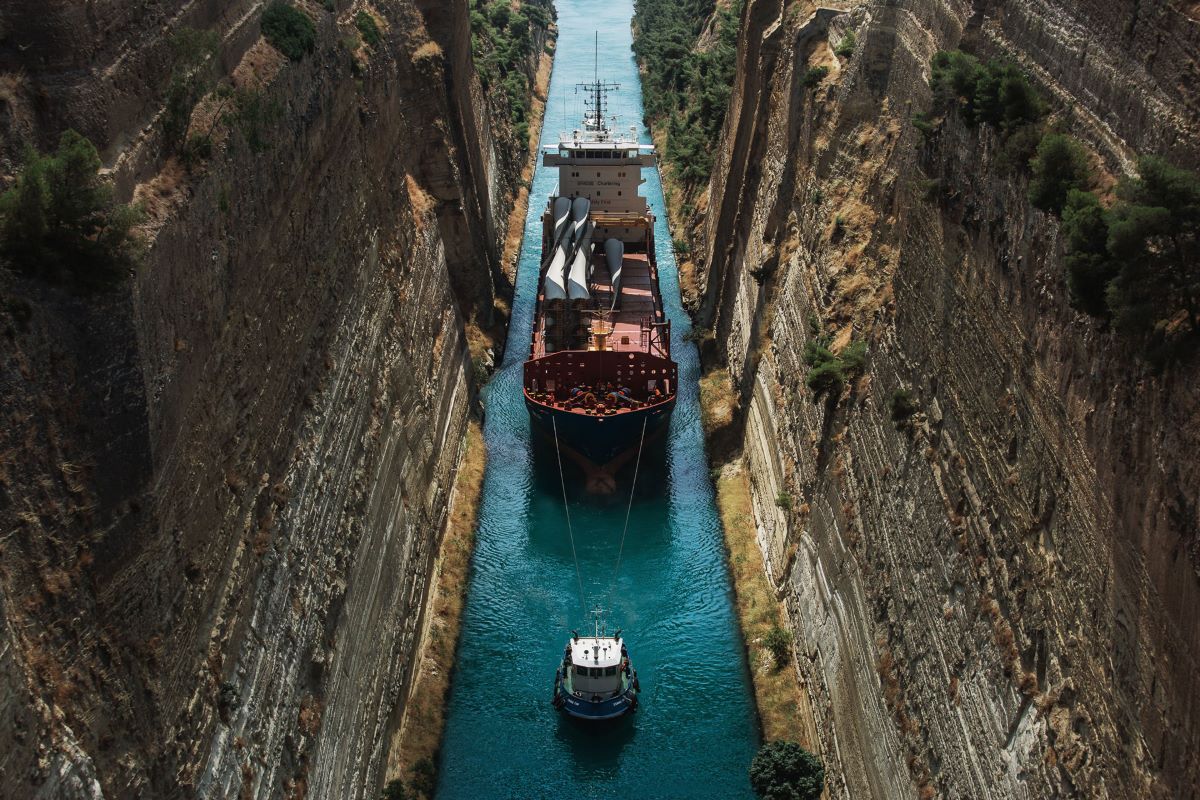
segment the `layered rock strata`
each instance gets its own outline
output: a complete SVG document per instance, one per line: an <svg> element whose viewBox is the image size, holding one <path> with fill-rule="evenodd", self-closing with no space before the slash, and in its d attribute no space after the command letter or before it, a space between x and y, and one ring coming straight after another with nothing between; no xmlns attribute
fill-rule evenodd
<svg viewBox="0 0 1200 800"><path fill-rule="evenodd" d="M10 70L26 46L37 46L39 58L25 61L8 128L45 144L73 125L96 140L120 189L146 205L148 250L135 275L119 290L87 297L4 273L3 428L0 441L0 797L375 797L412 668L423 602L474 390L463 320L490 313L499 275L498 238L517 177L501 168L470 56L466 1L377 0L372 5L300 3L318 27L316 52L293 64L258 37L261 5L176 2L104 5L46 14L35 2L5 3L0 64ZM235 125L217 126L212 157L188 169L163 156L159 120L169 34L184 25L220 33L219 71L264 108L253 139ZM373 15L384 36L378 45L353 44L354 19L360 10Z"/></svg>
<svg viewBox="0 0 1200 800"><path fill-rule="evenodd" d="M796 636L800 671L812 695L833 797L1191 797L1200 795L1200 630L1195 609L1200 608L1200 374L1193 359L1156 372L1140 362L1131 344L1069 308L1057 222L1028 206L1024 178L996 165L1001 150L993 129L968 129L952 114L928 142L910 124L912 113L929 109L928 66L935 51L964 46L1018 60L1055 105L1056 116L1118 173L1138 153L1160 152L1193 169L1200 160L1200 26L1186 7L1164 4L905 1L823 9L775 0L747 0L733 100L709 194L699 317L716 331L715 365L729 368L742 399L740 442L752 478L765 565L787 600ZM868 341L867 373L839 396L815 403L806 383L805 344L821 335L838 351L854 338ZM911 391L918 413L895 423L888 400L899 388ZM848 30L857 33L853 56L838 59L830 49ZM808 69L823 65L831 72L814 82Z"/></svg>

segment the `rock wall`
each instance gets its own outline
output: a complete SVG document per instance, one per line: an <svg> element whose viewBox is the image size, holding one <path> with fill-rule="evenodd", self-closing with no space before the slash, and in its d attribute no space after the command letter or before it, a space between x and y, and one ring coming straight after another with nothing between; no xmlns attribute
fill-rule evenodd
<svg viewBox="0 0 1200 800"><path fill-rule="evenodd" d="M117 291L88 297L0 272L4 425L0 431L0 788L1 797L375 797L383 774L385 749L406 697L430 566L439 542L474 386L463 321L491 311L506 198L520 178L500 168L470 54L466 1L377 0L372 4L300 4L318 26L318 48L301 62L289 63L257 36L261 3L219 4L176 1L130 8L120 2L42 16L34 2L5 4L0 64L9 69L25 41L48 43L22 75L22 93L42 99L16 115L38 141L53 141L61 128L84 122L112 166L116 183L147 205L149 250L131 281ZM237 87L257 92L266 111L257 143L234 126L220 126L212 158L190 170L162 157L155 121L163 100L153 77L169 31L183 23L220 32L222 68ZM345 42L360 8L377 16L385 40L353 53Z"/></svg>
<svg viewBox="0 0 1200 800"><path fill-rule="evenodd" d="M1145 367L1126 343L1068 307L1057 222L1027 205L1024 180L998 168L995 134L949 119L928 142L910 125L912 113L929 109L928 66L934 52L962 45L1017 59L1055 102L1061 120L1118 171L1137 153L1160 152L1193 169L1200 158L1200 24L1179 5L1112 2L1056 3L911 0L821 9L781 0L747 0L734 98L709 192L699 318L717 333L710 365L728 367L742 398L740 441L752 481L766 567L786 598L796 636L799 670L812 695L833 797L1200 797L1200 629L1195 611L1200 605L1200 376L1194 359L1157 373ZM869 342L868 371L839 397L815 403L805 381L804 345L816 335L830 335L836 350L856 338ZM888 397L899 388L911 389L920 410L906 425L892 422ZM830 49L850 29L858 35L854 55L839 60ZM806 85L805 74L815 64L832 70L817 86Z"/></svg>

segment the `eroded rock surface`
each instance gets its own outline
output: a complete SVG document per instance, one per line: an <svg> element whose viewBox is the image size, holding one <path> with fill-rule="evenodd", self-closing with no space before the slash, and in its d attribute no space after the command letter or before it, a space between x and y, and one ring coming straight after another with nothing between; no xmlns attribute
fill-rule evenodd
<svg viewBox="0 0 1200 800"><path fill-rule="evenodd" d="M742 448L751 472L766 566L786 597L796 633L801 673L814 698L833 797L1188 797L1200 794L1200 614L1200 377L1194 359L1156 373L1139 362L1131 346L1068 306L1057 222L1027 204L1024 180L998 168L995 133L950 118L928 142L910 124L912 113L929 109L928 70L934 52L968 43L983 54L1016 58L1055 102L1061 120L1117 173L1138 153L1161 153L1190 168L1200 167L1200 26L1186 4L1017 2L962 3L928 0L819 8L774 0L748 0L734 97L709 197L700 319L716 328L717 364L728 367L743 397ZM804 345L816 335L830 335L836 349L856 337L869 342L868 372L834 403L815 403L805 383ZM900 387L913 391L919 411L903 425L892 422L888 399ZM839 60L829 48L851 29L858 35L854 55ZM832 71L814 87L804 84L808 68L824 63Z"/></svg>
<svg viewBox="0 0 1200 800"><path fill-rule="evenodd" d="M87 298L3 272L3 422L0 443L0 797L375 797L389 735L402 711L427 584L474 390L463 320L487 321L500 280L498 246L521 159L500 159L470 56L466 1L377 0L371 5L300 3L317 25L317 50L297 63L287 62L259 37L260 3L100 3L54 10L23 0L0 9L2 69L22 69L5 98L3 130L45 147L67 126L79 127L97 143L122 192L147 204L149 251L123 289ZM184 25L220 33L220 72L259 96L266 111L257 145L236 130L216 136L213 157L191 170L162 156L159 126L170 32ZM354 16L366 8L384 31L380 45L352 47Z"/></svg>

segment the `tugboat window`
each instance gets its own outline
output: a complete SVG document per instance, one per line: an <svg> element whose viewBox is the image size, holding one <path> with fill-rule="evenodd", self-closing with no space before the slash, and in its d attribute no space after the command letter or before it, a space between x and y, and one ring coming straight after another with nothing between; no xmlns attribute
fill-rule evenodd
<svg viewBox="0 0 1200 800"><path fill-rule="evenodd" d="M616 667L606 667L603 673L607 676L612 676L616 675Z"/></svg>

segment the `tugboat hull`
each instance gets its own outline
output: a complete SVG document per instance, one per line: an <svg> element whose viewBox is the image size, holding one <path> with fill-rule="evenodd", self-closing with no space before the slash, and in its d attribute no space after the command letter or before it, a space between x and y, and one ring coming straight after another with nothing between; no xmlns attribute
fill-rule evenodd
<svg viewBox="0 0 1200 800"><path fill-rule="evenodd" d="M637 704L637 694L631 689L618 696L596 702L568 694L564 689L560 689L557 699L559 708L569 716L580 719L597 721L615 719L636 710Z"/></svg>

